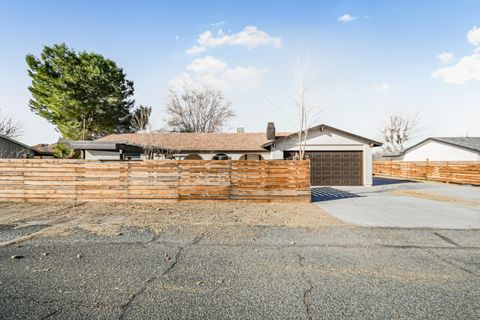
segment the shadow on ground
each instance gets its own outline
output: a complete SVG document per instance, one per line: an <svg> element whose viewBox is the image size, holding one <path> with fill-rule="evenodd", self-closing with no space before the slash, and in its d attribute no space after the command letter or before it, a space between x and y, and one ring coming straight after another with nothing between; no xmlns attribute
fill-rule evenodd
<svg viewBox="0 0 480 320"><path fill-rule="evenodd" d="M315 187L311 189L312 202L318 202L336 200L343 199L360 197L359 195L345 191L344 191L329 187Z"/></svg>
<svg viewBox="0 0 480 320"><path fill-rule="evenodd" d="M373 186L391 185L394 184L412 183L416 183L416 181L399 179L389 178L377 177L373 177Z"/></svg>

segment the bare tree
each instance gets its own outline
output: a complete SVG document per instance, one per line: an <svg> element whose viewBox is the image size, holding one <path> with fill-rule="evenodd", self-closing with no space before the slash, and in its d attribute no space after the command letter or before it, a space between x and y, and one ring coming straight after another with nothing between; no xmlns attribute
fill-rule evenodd
<svg viewBox="0 0 480 320"><path fill-rule="evenodd" d="M169 126L173 131L186 132L215 132L220 130L225 125L227 121L235 115L231 107L231 102L225 101L224 97L222 92L209 89L198 89L185 85L181 94L172 89L169 90L170 94L166 105L166 109L168 116L167 122Z"/></svg>
<svg viewBox="0 0 480 320"><path fill-rule="evenodd" d="M418 126L418 113L412 116L406 114L396 113L389 113L385 123L382 129L381 128L382 139L384 143L383 146L384 151L391 152L400 152L404 150L407 143L412 137L416 130Z"/></svg>
<svg viewBox="0 0 480 320"><path fill-rule="evenodd" d="M17 122L13 120L13 119L6 116L1 116L0 121L0 134L7 137L12 138L17 138L23 135L23 129L21 125Z"/></svg>
<svg viewBox="0 0 480 320"><path fill-rule="evenodd" d="M315 75L315 71L311 64L307 53L302 56L299 55L295 69L295 97L294 95L295 106L298 113L298 140L299 150L297 158L301 160L305 159L305 155L306 143L308 138L309 128L319 121L319 114L320 110L317 106L313 104L310 92L310 87Z"/></svg>
<svg viewBox="0 0 480 320"><path fill-rule="evenodd" d="M147 160L151 160L160 158L167 159L171 159L175 152L173 149L163 146L161 142L156 139L157 135L155 135L161 131L157 130L154 130L151 121L151 115L152 107L140 106L135 112L131 120L131 125L135 131L139 134L141 138L135 142L142 148L144 153Z"/></svg>

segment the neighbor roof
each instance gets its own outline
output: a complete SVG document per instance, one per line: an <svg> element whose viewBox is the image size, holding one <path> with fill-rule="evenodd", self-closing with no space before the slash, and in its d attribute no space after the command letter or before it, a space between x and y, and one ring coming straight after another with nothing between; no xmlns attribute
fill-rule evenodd
<svg viewBox="0 0 480 320"><path fill-rule="evenodd" d="M43 154L43 152L33 147L27 145L21 142L14 139L0 134L0 138L2 138L9 141L22 147L33 151L34 153L39 154Z"/></svg>
<svg viewBox="0 0 480 320"><path fill-rule="evenodd" d="M37 144L32 146L32 148L33 148L43 155L53 155L54 151L55 144L47 144L41 143L43 144Z"/></svg>
<svg viewBox="0 0 480 320"><path fill-rule="evenodd" d="M261 146L268 142L265 132L226 133L189 133L167 132L158 132L153 133L142 133L120 134L114 134L95 140L98 142L121 142L140 145L147 143L152 139L154 145L161 148L170 149L177 151L241 151L256 151L258 152L266 150ZM291 133L277 133L278 136L284 136Z"/></svg>
<svg viewBox="0 0 480 320"><path fill-rule="evenodd" d="M459 147L480 153L480 137L430 137L406 149L404 152L406 152L422 144L427 141L436 141Z"/></svg>

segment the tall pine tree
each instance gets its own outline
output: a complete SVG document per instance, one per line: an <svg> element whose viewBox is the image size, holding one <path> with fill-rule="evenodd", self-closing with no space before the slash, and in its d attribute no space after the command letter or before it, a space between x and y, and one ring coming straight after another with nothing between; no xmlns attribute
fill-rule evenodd
<svg viewBox="0 0 480 320"><path fill-rule="evenodd" d="M134 104L133 95L133 82L126 79L126 74L117 66L115 62L95 53L77 52L69 48L64 44L56 44L51 47L45 46L39 58L32 55L27 55L28 73L33 80L29 89L32 94L32 98L29 102L30 109L56 126L65 139L95 139L111 133L118 133L130 131L131 112Z"/></svg>

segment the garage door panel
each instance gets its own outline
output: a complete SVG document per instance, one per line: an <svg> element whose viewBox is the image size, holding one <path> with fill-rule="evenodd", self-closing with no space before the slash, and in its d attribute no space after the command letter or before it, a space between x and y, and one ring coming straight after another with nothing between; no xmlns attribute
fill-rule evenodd
<svg viewBox="0 0 480 320"><path fill-rule="evenodd" d="M359 151L315 151L306 153L311 160L311 185L362 185L363 181L363 152Z"/></svg>

